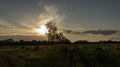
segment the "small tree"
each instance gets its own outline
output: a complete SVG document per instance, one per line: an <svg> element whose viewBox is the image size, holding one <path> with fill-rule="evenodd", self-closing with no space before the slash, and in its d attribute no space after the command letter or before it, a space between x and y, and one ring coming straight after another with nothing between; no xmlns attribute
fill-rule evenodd
<svg viewBox="0 0 120 67"><path fill-rule="evenodd" d="M64 33L59 32L58 34L57 30L58 30L55 24L56 23L54 23L50 21L51 22L49 22L46 24L45 24L48 29L48 33L46 33L48 38L48 41L53 42L61 42L61 43L66 41L66 39L63 34Z"/></svg>

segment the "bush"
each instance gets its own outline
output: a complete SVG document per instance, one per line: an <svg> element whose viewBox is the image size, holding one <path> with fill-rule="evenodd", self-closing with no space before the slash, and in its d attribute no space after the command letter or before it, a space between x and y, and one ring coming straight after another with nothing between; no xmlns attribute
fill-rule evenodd
<svg viewBox="0 0 120 67"><path fill-rule="evenodd" d="M97 46L96 51L103 51L103 48L102 47L98 47Z"/></svg>
<svg viewBox="0 0 120 67"><path fill-rule="evenodd" d="M24 49L24 45L23 47L22 45L20 49Z"/></svg>
<svg viewBox="0 0 120 67"><path fill-rule="evenodd" d="M35 46L34 50L36 51L39 50L39 46Z"/></svg>
<svg viewBox="0 0 120 67"><path fill-rule="evenodd" d="M24 62L23 64L23 60L21 60L21 58L16 57L18 56L8 55L3 55L5 56L1 56L0 59L0 66L5 67L19 67L23 66Z"/></svg>

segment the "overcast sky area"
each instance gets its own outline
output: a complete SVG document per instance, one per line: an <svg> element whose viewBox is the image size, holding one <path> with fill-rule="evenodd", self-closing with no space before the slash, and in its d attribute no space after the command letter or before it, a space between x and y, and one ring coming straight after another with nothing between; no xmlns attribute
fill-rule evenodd
<svg viewBox="0 0 120 67"><path fill-rule="evenodd" d="M64 35L69 39L73 41L78 40L87 40L91 41L108 40L120 40L120 0L0 0L0 36L13 35L36 36L36 35L40 36L39 34L34 31L34 29L38 28L40 25L45 23L53 18L54 15L55 19L54 21L58 27L60 31L64 32Z"/></svg>

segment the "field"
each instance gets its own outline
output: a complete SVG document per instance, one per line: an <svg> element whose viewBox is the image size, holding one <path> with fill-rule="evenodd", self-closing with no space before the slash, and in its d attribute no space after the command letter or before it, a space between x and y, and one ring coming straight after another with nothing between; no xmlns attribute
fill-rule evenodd
<svg viewBox="0 0 120 67"><path fill-rule="evenodd" d="M80 44L76 45L72 44L74 45L43 45L37 46L39 45L33 46L4 46L0 46L0 67L120 67L120 44L104 44L106 45L100 44L93 44L95 45L89 44L91 45L85 44Z"/></svg>

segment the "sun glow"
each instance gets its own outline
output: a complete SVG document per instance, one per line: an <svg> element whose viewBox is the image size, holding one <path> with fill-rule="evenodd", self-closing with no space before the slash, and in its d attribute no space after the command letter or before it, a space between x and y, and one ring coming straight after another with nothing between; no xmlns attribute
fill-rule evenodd
<svg viewBox="0 0 120 67"><path fill-rule="evenodd" d="M44 34L48 33L48 30L45 25L41 25L40 28L36 29L36 32L42 35L46 35Z"/></svg>

